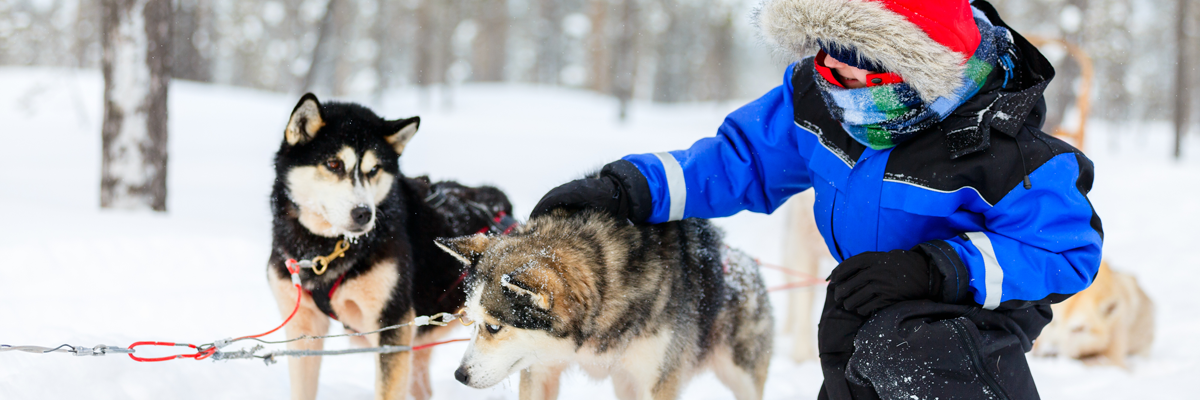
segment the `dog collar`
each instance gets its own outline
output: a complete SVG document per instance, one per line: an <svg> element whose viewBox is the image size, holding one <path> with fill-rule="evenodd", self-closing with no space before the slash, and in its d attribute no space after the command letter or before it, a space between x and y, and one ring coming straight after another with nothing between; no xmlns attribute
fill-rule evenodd
<svg viewBox="0 0 1200 400"><path fill-rule="evenodd" d="M302 260L296 263L303 269L311 269L315 275L323 275L332 261L344 255L345 251L349 249L350 245L348 241L343 238L336 243L333 252L325 256L318 256L314 257L310 260Z"/></svg>

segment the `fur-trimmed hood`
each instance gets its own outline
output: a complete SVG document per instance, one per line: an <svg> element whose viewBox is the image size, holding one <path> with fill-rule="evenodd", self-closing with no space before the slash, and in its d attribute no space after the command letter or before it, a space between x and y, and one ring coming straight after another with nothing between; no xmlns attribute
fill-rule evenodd
<svg viewBox="0 0 1200 400"><path fill-rule="evenodd" d="M896 72L927 101L951 94L960 83L965 64L979 46L980 36L968 0L764 0L758 7L754 19L764 39L796 60L812 55L822 46L852 48L862 57L888 68L888 72Z"/></svg>

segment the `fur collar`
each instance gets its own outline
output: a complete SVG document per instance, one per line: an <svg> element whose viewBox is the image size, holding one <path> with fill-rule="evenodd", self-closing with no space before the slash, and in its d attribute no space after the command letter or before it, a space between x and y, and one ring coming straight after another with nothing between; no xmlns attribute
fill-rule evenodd
<svg viewBox="0 0 1200 400"><path fill-rule="evenodd" d="M904 16L890 10L878 1L860 0L764 0L757 8L754 19L763 39L794 60L802 59L815 53L822 44L855 48L860 56L866 57L898 74L928 102L953 93L960 83L965 66L964 62L971 54L961 54L934 40L918 26Z"/></svg>

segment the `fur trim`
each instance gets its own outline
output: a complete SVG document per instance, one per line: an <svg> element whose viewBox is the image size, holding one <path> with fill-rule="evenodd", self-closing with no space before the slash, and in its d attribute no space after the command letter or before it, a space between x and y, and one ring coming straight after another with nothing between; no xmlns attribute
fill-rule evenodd
<svg viewBox="0 0 1200 400"><path fill-rule="evenodd" d="M757 9L754 19L765 40L796 59L800 59L816 53L822 43L829 45L854 47L860 55L888 68L890 72L896 72L928 102L951 94L961 83L966 60L972 55L960 54L935 41L915 24L876 1L862 0L764 0Z"/></svg>

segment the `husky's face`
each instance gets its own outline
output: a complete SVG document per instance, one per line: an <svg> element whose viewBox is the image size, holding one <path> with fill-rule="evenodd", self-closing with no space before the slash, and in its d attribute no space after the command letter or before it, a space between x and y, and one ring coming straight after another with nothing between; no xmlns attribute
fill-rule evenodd
<svg viewBox="0 0 1200 400"><path fill-rule="evenodd" d="M1053 306L1053 319L1043 331L1042 337L1037 340L1034 353L1038 355L1048 356L1061 355L1072 358L1083 359L1101 355L1111 347L1115 330L1121 329L1131 322L1130 316L1137 312L1128 297L1116 287L1112 272L1106 265L1102 265L1091 286L1063 302Z"/></svg>
<svg viewBox="0 0 1200 400"><path fill-rule="evenodd" d="M1040 340L1039 347L1035 353L1039 355L1061 355L1071 358L1081 359L1097 356L1105 352L1112 344L1113 331L1118 325L1127 304L1123 304L1122 299L1111 296L1100 298L1086 291L1067 301L1071 303L1062 303L1063 307L1055 308L1054 329L1048 329L1051 334L1044 340Z"/></svg>
<svg viewBox="0 0 1200 400"><path fill-rule="evenodd" d="M386 122L366 108L351 104L320 104L314 95L306 94L294 109L285 131L285 140L276 158L277 179L286 185L286 192L300 223L313 234L328 237L346 236L352 238L368 233L375 227L379 206L388 196L399 172L398 157L419 126L419 117Z"/></svg>
<svg viewBox="0 0 1200 400"><path fill-rule="evenodd" d="M579 299L566 291L561 265L570 261L543 246L531 246L530 238L497 238L481 235L438 241L439 246L471 267L471 281L467 302L467 317L475 322L472 340L455 375L459 381L471 387L482 388L493 386L511 374L534 364L564 359L575 352L575 342L566 338L564 326ZM543 249L539 251L527 251L535 248Z"/></svg>

